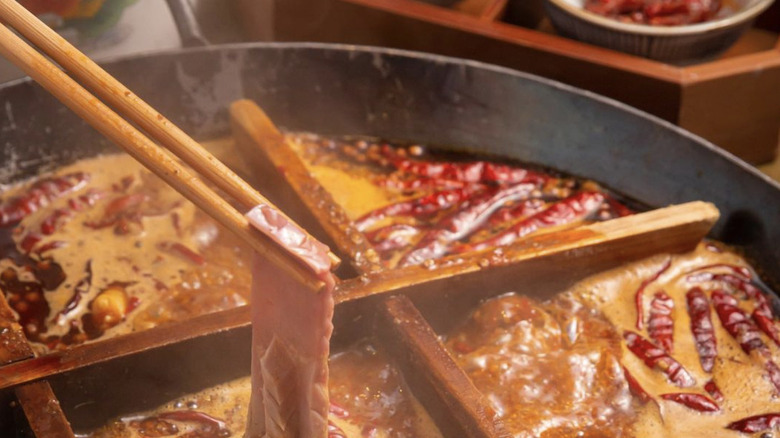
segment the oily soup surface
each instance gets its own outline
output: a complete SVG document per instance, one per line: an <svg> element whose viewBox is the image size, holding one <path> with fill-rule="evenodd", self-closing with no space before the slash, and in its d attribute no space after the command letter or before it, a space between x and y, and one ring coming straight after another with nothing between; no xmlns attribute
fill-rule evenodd
<svg viewBox="0 0 780 438"><path fill-rule="evenodd" d="M750 416L780 412L780 369L774 375L772 366L780 361L780 353L771 333L779 326L753 285L754 273L740 257L706 242L687 255L661 255L586 279L548 302L540 303L518 295L500 295L479 307L468 321L446 337L446 346L516 436L700 436L741 436L725 427ZM0 226L0 286L29 338L41 353L248 303L250 250L129 157L117 154L83 161L0 194L0 221L25 210L24 218ZM392 149L360 140L335 141L303 134L287 134L307 166L372 241L387 267L417 263L419 254L433 258L480 247L485 242L505 244L533 232L548 232L632 213L596 184L509 165L486 162L447 161L410 147ZM389 359L367 342L331 356L331 427L347 436L438 436L438 432ZM250 388L247 378L177 400L157 410L118 419L94 436L242 436ZM689 294L697 287L708 309L716 352L705 369L700 336L694 336ZM691 395L708 399L717 409L707 412L692 407ZM644 324L637 328L639 312Z"/></svg>

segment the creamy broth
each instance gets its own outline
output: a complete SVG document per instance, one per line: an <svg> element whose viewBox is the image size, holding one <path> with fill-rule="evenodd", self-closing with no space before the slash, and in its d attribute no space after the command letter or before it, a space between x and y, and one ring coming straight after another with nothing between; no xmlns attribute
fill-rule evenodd
<svg viewBox="0 0 780 438"><path fill-rule="evenodd" d="M330 360L330 394L332 406L329 418L330 425L329 438L355 438L366 437L387 438L440 437L438 430L424 409L411 393L402 376L385 355L368 343L364 342L347 350L333 354ZM246 414L249 402L251 386L250 378L246 377L175 400L150 412L144 412L125 416L84 437L99 438L141 438L157 436L186 436L191 433L199 438L211 438L242 437L246 424Z"/></svg>
<svg viewBox="0 0 780 438"><path fill-rule="evenodd" d="M722 280L729 274L749 284L755 275L741 258L708 242L687 255L661 255L589 278L544 304L518 295L505 295L487 302L446 340L446 345L516 436L574 437L587 436L695 436L706 430L708 436L740 436L725 427L748 416L780 411L779 384L770 379L768 363L780 363L780 349L763 331L758 337L764 346L749 352L726 330L712 301L717 288L748 316L758 308L757 297L745 296L743 284ZM57 196L48 197L22 219L0 229L0 286L39 354L249 303L251 250L126 155L115 155L84 160L47 176ZM488 161L448 161L416 145L386 149L384 143L352 139L331 139L305 134L286 134L307 167L378 247L397 238L400 243L380 251L388 269L408 261L408 255L429 243L442 244L425 254L435 258L465 251L516 228L517 239L632 213L596 183ZM388 358L367 343L331 356L332 436L437 437L439 433ZM243 436L250 386L248 378L177 400L157 410L119 419L91 436L197 436L210 437ZM628 346L627 333L634 333L658 347L664 340L650 338L650 315L671 300L673 350L669 353L694 383L681 388L671 383L669 373L652 366ZM688 292L697 285L708 300L718 351L711 373L703 368L686 306ZM681 393L708 397L717 407L717 412L702 412L663 396ZM404 213L374 215L378 211L433 195L435 207L422 203ZM0 194L0 206L29 195L36 182L17 186ZM482 202L492 202L472 219L451 219ZM639 301L645 327L637 328L637 290L644 287ZM722 400L704 387L711 379L718 385ZM438 167L438 177L420 176ZM471 220L468 228L450 231ZM445 230L431 238L427 232Z"/></svg>
<svg viewBox="0 0 780 438"><path fill-rule="evenodd" d="M480 306L464 325L448 335L447 345L478 387L487 397L516 436L544 436L567 437L590 436L635 436L648 437L693 436L736 437L745 435L726 428L734 422L757 415L780 411L780 386L771 377L769 363L780 363L780 349L765 331L758 335L762 346L747 354L726 328L713 302L713 291L720 290L737 299L738 307L749 315L757 308L756 299L742 294L733 275L745 278L755 275L743 259L710 243L703 243L693 252L680 255L660 255L588 278L550 301L542 303L513 294L492 299ZM645 360L628 347L625 333L635 333L652 342L650 328L658 325L658 320L650 317L655 299L664 293L672 300L672 350L669 356L678 362L691 380L680 387L661 368L646 366ZM716 337L717 355L709 372L704 369L692 330L686 294L697 287L710 302L712 326ZM670 394L693 394L707 398L717 410L707 413L674 400ZM637 292L644 283L640 301L644 317L643 329L637 329ZM713 381L721 394L712 393L704 386ZM640 389L629 387L628 377L635 379ZM771 323L779 329L776 318Z"/></svg>
<svg viewBox="0 0 780 438"><path fill-rule="evenodd" d="M64 348L70 345L153 327L163 323L246 304L249 293L249 248L127 155L112 155L82 161L59 170L48 178L56 181L61 176L84 174L86 181L84 185L49 201L11 227L0 228L8 243L0 260L0 284L14 310L21 316L20 320L27 336L41 351ZM28 186L20 186L2 194L2 201L27 196Z"/></svg>

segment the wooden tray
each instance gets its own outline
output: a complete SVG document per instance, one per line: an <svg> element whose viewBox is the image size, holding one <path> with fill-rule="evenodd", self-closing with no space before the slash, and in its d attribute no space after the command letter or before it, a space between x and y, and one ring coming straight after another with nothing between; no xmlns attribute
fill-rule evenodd
<svg viewBox="0 0 780 438"><path fill-rule="evenodd" d="M412 0L231 0L248 38L260 40L337 42L385 46L430 52L485 61L554 79L616 99L663 118L705 138L752 163L771 162L777 155L780 117L780 2L776 2L728 52L711 61L689 66L677 66L649 60L557 36L546 19L539 22L533 18L539 9L538 0L522 0L529 5L527 11L508 10L509 0L462 0L447 8ZM508 19L524 25L511 24Z"/></svg>
<svg viewBox="0 0 780 438"><path fill-rule="evenodd" d="M446 436L495 437L508 436L488 403L450 356L437 335L442 326L465 314L482 299L504 293L520 282L549 295L592 273L662 252L681 252L693 249L718 218L718 211L710 204L698 202L674 206L561 232L545 234L504 248L498 258L493 251L463 255L456 260L441 259L437 268L411 267L385 271L355 254L366 249L353 238L349 224L345 225L330 212L341 208L326 197L318 183L300 170L302 163L285 145L274 145L255 105L243 100L231 108L235 139L239 148L258 160L256 165L273 171L264 174L268 196L288 200L282 204L297 221L315 223L321 238L330 241L352 269L344 271L336 293L335 335L332 344L335 350L369 334L380 347L389 352L411 389ZM0 348L0 402L15 396L36 437L74 438L74 431L85 433L113 418L148 409L191 392L249 374L250 312L246 306L210 314L37 357L21 337L4 300L0 295L0 327L10 328L1 331ZM444 301L448 303L446 315L439 311ZM7 414L0 408L0 421Z"/></svg>

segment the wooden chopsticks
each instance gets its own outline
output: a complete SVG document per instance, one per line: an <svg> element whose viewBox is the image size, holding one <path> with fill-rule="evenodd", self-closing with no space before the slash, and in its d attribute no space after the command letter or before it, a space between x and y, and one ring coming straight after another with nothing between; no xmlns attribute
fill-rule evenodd
<svg viewBox="0 0 780 438"><path fill-rule="evenodd" d="M259 253L313 290L319 291L325 284L285 248L252 227L242 214L162 149L13 32L5 25L10 25L131 121L136 123L152 137L175 154L205 178L234 198L247 210L262 203L273 206L270 202L172 123L135 95L86 56L49 28L14 0L0 0L0 34L0 53L11 61L101 133L122 147L126 151L212 217L247 242ZM329 252L333 266L338 264L339 258Z"/></svg>

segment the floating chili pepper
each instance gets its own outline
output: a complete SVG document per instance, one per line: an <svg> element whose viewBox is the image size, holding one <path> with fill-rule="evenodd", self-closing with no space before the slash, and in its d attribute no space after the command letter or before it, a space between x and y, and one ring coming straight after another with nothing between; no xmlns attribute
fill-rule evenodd
<svg viewBox="0 0 780 438"><path fill-rule="evenodd" d="M388 205L370 212L357 220L355 223L358 229L365 230L378 221L386 217L399 216L417 216L415 217L430 215L445 210L456 205L460 204L477 193L483 190L483 186L472 185L462 189L446 190L440 191L414 199L400 202Z"/></svg>
<svg viewBox="0 0 780 438"><path fill-rule="evenodd" d="M56 209L43 220L40 227L41 231L44 235L50 235L54 233L62 224L62 220L73 215L70 211L63 209Z"/></svg>
<svg viewBox="0 0 780 438"><path fill-rule="evenodd" d="M366 237L373 243L374 249L380 252L386 252L395 250L412 244L412 239L423 231L421 228L405 224L392 224L366 233Z"/></svg>
<svg viewBox="0 0 780 438"><path fill-rule="evenodd" d="M330 402L329 410L329 414L337 417L343 419L349 418L350 414L349 413L346 409L339 405L333 402Z"/></svg>
<svg viewBox="0 0 780 438"><path fill-rule="evenodd" d="M716 412L720 411L720 407L712 400L705 396L694 393L671 393L667 394L662 394L660 397L666 400L669 400L683 405L691 409L701 412Z"/></svg>
<svg viewBox="0 0 780 438"><path fill-rule="evenodd" d="M112 190L115 192L126 192L132 185L135 181L135 177L131 174L120 179L120 181L112 184Z"/></svg>
<svg viewBox="0 0 780 438"><path fill-rule="evenodd" d="M114 225L116 234L127 234L130 230L130 223L136 223L140 224L141 216L140 208L150 198L141 192L117 197L109 202L104 211L103 218L97 221L93 221L85 222L85 226L95 229L100 229Z"/></svg>
<svg viewBox="0 0 780 438"><path fill-rule="evenodd" d="M744 352L748 354L755 350L765 356L768 354L768 348L763 341L757 328L745 312L739 308L737 299L721 290L717 289L712 292L712 301L723 326L730 335L737 340Z"/></svg>
<svg viewBox="0 0 780 438"><path fill-rule="evenodd" d="M766 363L765 367L767 371L767 376L768 378L775 388L775 393L780 395L780 369L775 362L770 360Z"/></svg>
<svg viewBox="0 0 780 438"><path fill-rule="evenodd" d="M54 240L46 243L36 248L35 249L35 253L40 257L47 252L52 250L66 246L68 244L64 241Z"/></svg>
<svg viewBox="0 0 780 438"><path fill-rule="evenodd" d="M588 11L622 21L664 26L669 26L698 23L712 19L720 9L721 5L720 0L666 0L662 1L652 0L587 0L584 6Z"/></svg>
<svg viewBox="0 0 780 438"><path fill-rule="evenodd" d="M671 265L671 259L667 259L663 266L651 277L642 281L639 287L635 293L635 304L637 316L636 328L641 331L644 326L644 308L643 301L644 303L643 293L647 286L658 279Z"/></svg>
<svg viewBox="0 0 780 438"><path fill-rule="evenodd" d="M635 211L633 211L615 199L611 196L605 195L606 200L611 210L616 217L623 217L633 215Z"/></svg>
<svg viewBox="0 0 780 438"><path fill-rule="evenodd" d="M545 208L546 204L543 199L534 198L532 199L525 200L513 205L503 207L490 216L485 227L490 229L501 226L537 213L541 211Z"/></svg>
<svg viewBox="0 0 780 438"><path fill-rule="evenodd" d="M686 293L687 307L691 323L691 331L693 335L697 352L699 356L700 362L704 371L711 372L713 368L715 358L717 355L717 342L711 318L711 312L709 302L705 293L700 288L696 287L691 289Z"/></svg>
<svg viewBox="0 0 780 438"><path fill-rule="evenodd" d="M530 217L519 222L496 235L482 241L461 246L455 252L477 251L492 247L508 245L523 237L540 229L568 224L572 222L584 219L595 212L604 201L604 197L601 193L593 192L581 192L553 204L544 210L535 214Z"/></svg>
<svg viewBox="0 0 780 438"><path fill-rule="evenodd" d="M327 432L328 434L328 438L347 438L347 436L345 432L331 421L329 421L328 424L328 428Z"/></svg>
<svg viewBox="0 0 780 438"><path fill-rule="evenodd" d="M653 400L652 396L643 388L637 380L633 377L625 366L622 367L630 392L639 399L642 404L646 404L648 402Z"/></svg>
<svg viewBox="0 0 780 438"><path fill-rule="evenodd" d="M688 275L686 278L687 281L698 282L703 282L707 281L719 283L727 289L742 293L745 298L760 300L764 298L760 291L756 286L752 284L751 280L740 275L724 273L700 272L702 273Z"/></svg>
<svg viewBox="0 0 780 438"><path fill-rule="evenodd" d="M88 293L92 284L92 261L88 259L85 269L84 277L74 286L73 294L63 308L52 321L52 323L62 324L66 317L78 307L84 295Z"/></svg>
<svg viewBox="0 0 780 438"><path fill-rule="evenodd" d="M19 247L23 252L28 254L33 251L36 245L43 240L43 236L36 232L30 232L25 234L19 243Z"/></svg>
<svg viewBox="0 0 780 438"><path fill-rule="evenodd" d="M522 199L528 196L535 187L533 184L518 184L509 187L497 189L490 189L484 193L471 197L466 206L444 218L431 230L426 233L414 248L401 259L400 266L417 265L426 260L439 258L446 253L450 244L455 241L464 238L480 227L483 222L495 211L506 203Z"/></svg>
<svg viewBox="0 0 780 438"><path fill-rule="evenodd" d="M89 179L89 175L83 172L77 172L61 176L41 179L35 182L24 194L13 197L0 204L0 227L4 227L15 223L52 201L66 194L80 189L85 186Z"/></svg>
<svg viewBox="0 0 780 438"><path fill-rule="evenodd" d="M345 419L350 416L348 411L342 407L332 402L331 402L329 410L329 415L336 418ZM328 438L347 438L346 433L339 427L329 419L328 424Z"/></svg>
<svg viewBox="0 0 780 438"><path fill-rule="evenodd" d="M743 433L758 433L763 432L780 427L780 413L769 413L767 414L757 415L733 422L726 426L728 429L737 431Z"/></svg>
<svg viewBox="0 0 780 438"><path fill-rule="evenodd" d="M627 330L624 335L628 348L650 368L662 371L667 377L669 381L680 387L690 387L695 385L695 380L682 365L670 356L666 351L635 333Z"/></svg>
<svg viewBox="0 0 780 438"><path fill-rule="evenodd" d="M165 420L192 423L197 423L200 427L198 437L207 438L219 438L229 436L230 432L225 422L202 412L196 411L173 411L160 414L156 417Z"/></svg>
<svg viewBox="0 0 780 438"><path fill-rule="evenodd" d="M721 403L724 399L723 395L716 383L712 380L710 380L705 384L704 388L716 402Z"/></svg>
<svg viewBox="0 0 780 438"><path fill-rule="evenodd" d="M751 316L758 327L780 347L780 331L771 315L767 315L765 308L757 307L753 312Z"/></svg>
<svg viewBox="0 0 780 438"><path fill-rule="evenodd" d="M472 184L468 182L445 179L424 177L416 178L400 178L394 174L389 177L382 177L375 180L376 184L383 187L404 192L416 191L430 189L453 189L464 188Z"/></svg>
<svg viewBox="0 0 780 438"><path fill-rule="evenodd" d="M138 297L132 296L133 297L129 297L128 302L127 309L127 313L129 313L136 309L141 303L140 299Z"/></svg>
<svg viewBox="0 0 780 438"><path fill-rule="evenodd" d="M752 289L748 287L746 291L755 302L755 307L751 316L758 327L780 347L780 330L777 325L769 302L764 294L758 289L760 288L751 285Z"/></svg>
<svg viewBox="0 0 780 438"><path fill-rule="evenodd" d="M697 272L706 271L722 268L726 269L730 271L734 274L744 278L746 280L750 280L752 276L751 270L747 267L730 264L722 263L717 263L698 267L688 272L690 274Z"/></svg>
<svg viewBox="0 0 780 438"><path fill-rule="evenodd" d="M720 282L730 286L736 290L744 294L744 298L755 300L755 308L751 316L756 325L780 347L780 329L777 327L772 310L766 297L759 287L753 284L751 280L742 276L744 272L736 275L728 274L720 274L704 273L706 280ZM737 266L732 266L733 271L738 273L741 268ZM750 275L749 270L746 274Z"/></svg>
<svg viewBox="0 0 780 438"><path fill-rule="evenodd" d="M197 265L203 265L207 262L204 257L191 249L180 243L176 242L161 242L157 245L159 249L178 256L187 260Z"/></svg>
<svg viewBox="0 0 780 438"><path fill-rule="evenodd" d="M138 430L139 434L143 437L152 437L156 438L159 437L172 436L178 434L179 430L176 424L163 420L157 417L151 417L130 421L130 426Z"/></svg>
<svg viewBox="0 0 780 438"><path fill-rule="evenodd" d="M74 211L82 211L89 207L93 207L99 200L105 197L105 193L101 191L94 189L89 189L86 193L68 200L68 206Z"/></svg>
<svg viewBox="0 0 780 438"><path fill-rule="evenodd" d="M482 161L466 162L434 162L410 159L404 156L399 155L396 149L388 145L383 145L381 150L385 158L398 170L426 177L475 183L517 184L524 183L542 184L551 178L544 174L517 167Z"/></svg>
<svg viewBox="0 0 780 438"><path fill-rule="evenodd" d="M659 291L655 293L651 305L648 323L648 333L651 339L669 353L673 353L673 341L674 321L672 315L674 308L674 301L663 291Z"/></svg>

